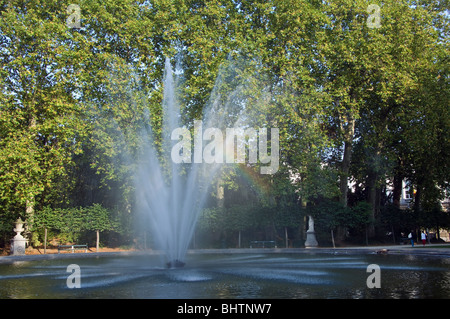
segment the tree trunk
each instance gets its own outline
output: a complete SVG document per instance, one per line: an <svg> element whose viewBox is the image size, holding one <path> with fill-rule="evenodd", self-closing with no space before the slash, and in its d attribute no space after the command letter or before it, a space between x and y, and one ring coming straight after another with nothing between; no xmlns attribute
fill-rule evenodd
<svg viewBox="0 0 450 319"><path fill-rule="evenodd" d="M391 224L391 229L393 241L394 245L396 242L394 229L394 226L392 225Z"/></svg>
<svg viewBox="0 0 450 319"><path fill-rule="evenodd" d="M46 254L47 240L47 228L45 228L44 239L44 254Z"/></svg>
<svg viewBox="0 0 450 319"><path fill-rule="evenodd" d="M217 197L217 207L221 207L220 208L224 207L224 188L221 177L219 178L216 185Z"/></svg>
<svg viewBox="0 0 450 319"><path fill-rule="evenodd" d="M28 236L28 243L29 247L32 247L32 235L30 230L30 226L33 224L34 220L35 193L34 195L32 191L30 191L28 195L28 197L26 201L26 220L27 222L25 226L25 233L27 238ZM32 116L29 121L29 126L28 124L29 130L30 132L34 132L35 129L37 124L36 121L36 117ZM34 105L34 96L32 101L31 105ZM33 143L33 141L30 142Z"/></svg>
<svg viewBox="0 0 450 319"><path fill-rule="evenodd" d="M238 248L241 248L241 230L239 230L238 237Z"/></svg>
<svg viewBox="0 0 450 319"><path fill-rule="evenodd" d="M286 248L289 248L288 234L287 227L285 227L285 234Z"/></svg>
<svg viewBox="0 0 450 319"><path fill-rule="evenodd" d="M366 232L365 230L366 236L365 235L366 246L370 245L369 244L369 239L368 241L369 235L369 226L366 226Z"/></svg>
<svg viewBox="0 0 450 319"><path fill-rule="evenodd" d="M402 191L402 184L403 178L399 172L396 172L394 176L393 183L393 205L398 208L400 208L400 204Z"/></svg>
<svg viewBox="0 0 450 319"><path fill-rule="evenodd" d="M344 149L343 158L341 163L340 182L340 202L343 207L347 207L348 203L348 180L350 168L352 152L353 145L353 141L355 126L355 120L352 116L348 116L347 126L345 130L341 124L341 129L344 130ZM345 239L346 229L343 227L337 227L337 240L341 241Z"/></svg>
<svg viewBox="0 0 450 319"><path fill-rule="evenodd" d="M367 182L367 202L371 205L372 211L372 218L376 217L375 216L376 202L376 173L372 170L368 173ZM368 231L368 234L371 238L374 234L374 230L373 223L367 227L369 228L365 230Z"/></svg>
<svg viewBox="0 0 450 319"><path fill-rule="evenodd" d="M368 194L367 203L371 204L372 210L372 222L368 226L368 230L367 228L369 238L374 237L375 235L375 220L377 216L380 209L381 189L377 185L378 174L372 171L368 175L368 181L367 186L368 190Z"/></svg>
<svg viewBox="0 0 450 319"><path fill-rule="evenodd" d="M414 209L416 212L420 211L421 207L421 185L422 184L418 183L415 195L414 196Z"/></svg>
<svg viewBox="0 0 450 319"><path fill-rule="evenodd" d="M34 195L30 194L29 198L31 198L26 201L26 219L25 232L25 236L28 240L28 246L32 248L33 240L32 242L31 226L34 222Z"/></svg>
<svg viewBox="0 0 450 319"><path fill-rule="evenodd" d="M333 229L331 229L331 236L333 247L334 248L336 248L335 244L334 233Z"/></svg>
<svg viewBox="0 0 450 319"><path fill-rule="evenodd" d="M340 200L341 204L345 207L347 207L348 184L348 179L351 159L352 147L352 143L351 139L346 141L345 140L344 150L344 154L343 159L341 165L340 191Z"/></svg>
<svg viewBox="0 0 450 319"><path fill-rule="evenodd" d="M99 247L100 233L98 229L96 232L96 252L99 252Z"/></svg>

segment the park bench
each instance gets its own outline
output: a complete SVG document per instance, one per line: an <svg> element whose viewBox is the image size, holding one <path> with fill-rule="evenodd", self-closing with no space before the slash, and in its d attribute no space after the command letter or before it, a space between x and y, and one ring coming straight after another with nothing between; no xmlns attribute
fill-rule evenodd
<svg viewBox="0 0 450 319"><path fill-rule="evenodd" d="M61 250L71 250L73 254L75 251L76 250L80 250L84 249L84 252L87 253L88 245L86 244L84 245L59 245L58 248L58 254L59 254Z"/></svg>
<svg viewBox="0 0 450 319"><path fill-rule="evenodd" d="M250 248L267 248L272 247L276 248L276 242L274 241L251 241L250 244Z"/></svg>

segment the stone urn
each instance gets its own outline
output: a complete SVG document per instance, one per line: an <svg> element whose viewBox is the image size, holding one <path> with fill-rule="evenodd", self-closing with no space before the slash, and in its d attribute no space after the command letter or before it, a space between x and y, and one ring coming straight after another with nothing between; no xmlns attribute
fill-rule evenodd
<svg viewBox="0 0 450 319"><path fill-rule="evenodd" d="M15 226L14 230L16 234L11 241L11 255L25 255L25 250L27 241L21 234L24 230L23 226L24 222L19 218L15 221Z"/></svg>

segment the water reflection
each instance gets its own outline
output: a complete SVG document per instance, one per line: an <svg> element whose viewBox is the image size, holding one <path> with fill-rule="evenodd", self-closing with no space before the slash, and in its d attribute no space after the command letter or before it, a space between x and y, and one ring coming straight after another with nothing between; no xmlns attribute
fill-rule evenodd
<svg viewBox="0 0 450 319"><path fill-rule="evenodd" d="M187 267L180 269L167 269L162 266L158 256L142 255L116 257L56 259L15 263L10 265L0 264L0 298L189 298L382 298L448 298L450 286L450 258L406 255L342 255L307 253L303 254L279 254L189 255ZM68 264L79 264L81 271L81 289L69 289L65 283L70 274L66 271ZM381 270L381 288L370 289L365 284L370 273L366 272L368 264L378 264Z"/></svg>

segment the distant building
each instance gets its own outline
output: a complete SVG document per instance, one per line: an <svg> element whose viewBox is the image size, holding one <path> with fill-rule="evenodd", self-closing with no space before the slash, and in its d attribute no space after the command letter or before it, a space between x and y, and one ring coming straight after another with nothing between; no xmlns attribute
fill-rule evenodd
<svg viewBox="0 0 450 319"><path fill-rule="evenodd" d="M406 180L402 180L402 191L400 201L400 209L405 209L412 208L413 201L415 192L413 188L409 186Z"/></svg>

